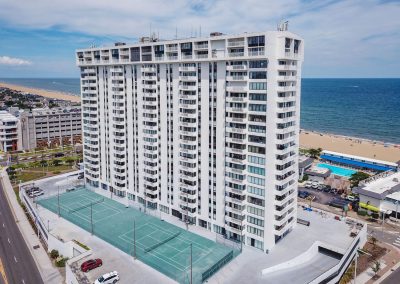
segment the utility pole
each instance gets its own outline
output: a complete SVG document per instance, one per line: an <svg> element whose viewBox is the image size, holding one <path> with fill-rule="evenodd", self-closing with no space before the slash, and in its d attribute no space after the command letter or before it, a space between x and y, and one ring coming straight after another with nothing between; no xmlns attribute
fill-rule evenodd
<svg viewBox="0 0 400 284"><path fill-rule="evenodd" d="M192 243L190 243L190 284L194 283L193 282L192 273L193 268L192 270Z"/></svg>
<svg viewBox="0 0 400 284"><path fill-rule="evenodd" d="M386 211L385 211L383 212L382 213L382 227L381 232L383 237L384 232L383 234L384 228L384 223Z"/></svg>
<svg viewBox="0 0 400 284"><path fill-rule="evenodd" d="M58 209L58 217L60 217L60 199L59 186L57 187L58 191L57 195Z"/></svg>
<svg viewBox="0 0 400 284"><path fill-rule="evenodd" d="M93 203L91 203L90 206L90 214L91 228L91 235L93 235L93 216L92 211L93 207Z"/></svg>
<svg viewBox="0 0 400 284"><path fill-rule="evenodd" d="M134 257L136 260L136 228L135 219L134 222Z"/></svg>
<svg viewBox="0 0 400 284"><path fill-rule="evenodd" d="M398 220L398 208L399 200L396 200L396 223Z"/></svg>

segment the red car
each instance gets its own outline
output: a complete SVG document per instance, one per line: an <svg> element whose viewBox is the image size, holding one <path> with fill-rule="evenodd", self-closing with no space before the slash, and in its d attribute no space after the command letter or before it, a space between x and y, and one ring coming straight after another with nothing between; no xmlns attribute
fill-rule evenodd
<svg viewBox="0 0 400 284"><path fill-rule="evenodd" d="M86 272L88 271L96 268L102 266L102 260L100 259L92 259L85 261L81 266L81 271Z"/></svg>

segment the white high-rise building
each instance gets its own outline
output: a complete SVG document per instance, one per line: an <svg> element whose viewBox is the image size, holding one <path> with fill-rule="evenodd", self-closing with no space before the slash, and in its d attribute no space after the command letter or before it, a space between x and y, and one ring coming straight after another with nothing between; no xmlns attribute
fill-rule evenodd
<svg viewBox="0 0 400 284"><path fill-rule="evenodd" d="M81 75L85 180L86 186L101 193L112 192L127 204L136 202L204 228L266 251L270 249L295 226L297 194L301 67L303 59L303 40L287 30L233 35L214 33L207 37L163 41L152 38L142 38L139 43L128 45L119 42L115 46L77 50L76 56Z"/></svg>

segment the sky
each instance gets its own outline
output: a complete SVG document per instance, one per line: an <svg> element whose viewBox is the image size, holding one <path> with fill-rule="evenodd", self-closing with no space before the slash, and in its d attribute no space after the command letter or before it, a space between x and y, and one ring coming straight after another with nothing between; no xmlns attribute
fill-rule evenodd
<svg viewBox="0 0 400 284"><path fill-rule="evenodd" d="M36 0L0 0L0 77L17 77L26 78L47 77L58 78L63 77L70 78L79 77L78 69L75 65L75 49L86 48L94 44L98 46L109 45L117 41L132 43L142 36L148 36L152 30L163 39L175 39L176 30L179 38L188 37L201 34L205 36L211 32L218 31L227 34L276 30L277 23L283 20L289 20L289 30L301 36L305 41L305 61L303 65L303 77L316 78L343 78L400 77L400 0L196 0Z"/></svg>

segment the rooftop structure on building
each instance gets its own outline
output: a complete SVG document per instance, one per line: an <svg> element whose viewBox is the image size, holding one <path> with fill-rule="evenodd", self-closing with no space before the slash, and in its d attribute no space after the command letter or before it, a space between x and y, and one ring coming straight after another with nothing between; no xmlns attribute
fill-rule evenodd
<svg viewBox="0 0 400 284"><path fill-rule="evenodd" d="M365 170L378 171L378 172L390 170L397 171L400 166L396 163L373 159L363 157L359 156L351 155L330 151L324 150L321 154L320 158L335 164L342 165L358 169Z"/></svg>
<svg viewBox="0 0 400 284"><path fill-rule="evenodd" d="M295 227L297 213L296 200L297 194L301 67L303 59L303 40L298 36L285 30L231 35L215 34L205 37L161 41L154 39L128 44L76 50L76 58L81 74L85 182L87 187L107 196L119 195L126 204L138 203L146 205L147 210L162 211L190 225L195 225L268 252Z"/></svg>

